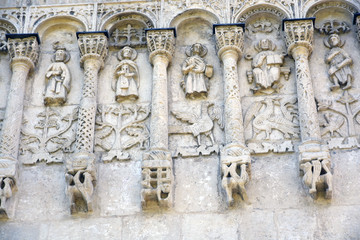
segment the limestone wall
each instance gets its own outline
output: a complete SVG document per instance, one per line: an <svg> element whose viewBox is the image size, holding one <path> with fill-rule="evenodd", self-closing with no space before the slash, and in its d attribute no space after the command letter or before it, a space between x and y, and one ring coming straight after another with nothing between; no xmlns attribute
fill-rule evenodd
<svg viewBox="0 0 360 240"><path fill-rule="evenodd" d="M358 1L268 1L210 1L200 0L178 1L128 1L92 3L85 1L0 1L0 224L0 239L272 239L360 239L360 102L360 36L360 5Z"/></svg>

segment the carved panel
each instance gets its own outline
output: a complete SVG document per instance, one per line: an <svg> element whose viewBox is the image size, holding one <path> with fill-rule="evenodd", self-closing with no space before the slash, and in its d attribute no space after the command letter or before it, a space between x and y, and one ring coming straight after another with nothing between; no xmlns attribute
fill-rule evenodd
<svg viewBox="0 0 360 240"><path fill-rule="evenodd" d="M149 130L145 123L150 113L150 108L149 104L122 104L118 105L102 105L98 107L98 114L96 124L95 144L108 152L101 157L104 162L109 162L113 160L129 160L131 157L128 150L132 148L143 150L148 149L149 141Z"/></svg>
<svg viewBox="0 0 360 240"><path fill-rule="evenodd" d="M9 33L11 34L15 34L16 32L16 28L9 23L8 23L4 21L0 21L0 51L7 51L7 42L6 37L5 35Z"/></svg>

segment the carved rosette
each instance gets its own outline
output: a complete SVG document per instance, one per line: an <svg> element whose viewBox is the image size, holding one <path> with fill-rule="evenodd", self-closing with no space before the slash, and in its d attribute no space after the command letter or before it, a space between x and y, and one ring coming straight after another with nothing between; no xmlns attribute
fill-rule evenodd
<svg viewBox="0 0 360 240"><path fill-rule="evenodd" d="M29 71L34 68L38 59L39 43L38 34L7 34L9 55L11 59L11 66L13 74L10 83L10 88L5 113L5 118L3 122L2 133L0 139L0 177L1 181L0 206L0 217L4 217L7 218L9 214L7 209L9 204L7 200L12 196L12 192L16 189L17 161L19 147L23 110L23 104L26 81Z"/></svg>
<svg viewBox="0 0 360 240"><path fill-rule="evenodd" d="M146 32L148 48L150 54L149 58L153 66L152 99L150 126L150 151L144 154L142 165L142 190L141 195L143 208L147 208L150 201L155 201L160 207L167 208L172 206L173 184L172 159L171 154L168 149L168 89L167 68L172 58L175 46L175 29L148 29Z"/></svg>
<svg viewBox="0 0 360 240"><path fill-rule="evenodd" d="M301 139L302 143L299 149L300 152L299 157L300 169L304 174L303 182L305 186L310 187L309 192L313 198L317 198L317 191L326 191L326 198L331 198L332 194L332 179L330 169L331 161L328 149L321 145L321 135L317 111L309 66L309 57L312 51L312 47L314 27L313 26L314 18L308 19L296 19L284 20L284 28L286 43L288 49L288 53L295 59L295 67L299 115ZM303 164L307 162L313 167L307 168ZM326 177L321 175L325 171Z"/></svg>
<svg viewBox="0 0 360 240"><path fill-rule="evenodd" d="M82 32L77 33L79 46L81 55L81 63L84 69L84 81L82 91L82 96L79 109L75 145L75 152L71 158L67 161L67 172L66 177L68 185L67 191L70 199L71 209L71 213L75 213L81 211L92 211L92 196L94 188L94 182L96 179L95 160L95 156L93 152L94 144L95 120L97 105L96 99L98 79L98 73L103 65L108 52L107 39L107 32ZM79 201L75 198L81 196Z"/></svg>
<svg viewBox="0 0 360 240"><path fill-rule="evenodd" d="M356 26L356 30L357 28L356 33L357 39L360 43L360 13L356 13L355 15L354 13L354 20L353 22Z"/></svg>
<svg viewBox="0 0 360 240"><path fill-rule="evenodd" d="M237 191L245 202L247 202L247 196L245 186L248 182L250 178L250 153L245 145L243 121L240 91L240 87L238 77L237 63L243 51L244 35L244 24L231 24L227 25L214 25L214 30L218 55L223 63L224 98L225 132L226 145L220 155L221 159L222 181L222 185L226 192L228 204L232 205L234 201L232 195Z"/></svg>

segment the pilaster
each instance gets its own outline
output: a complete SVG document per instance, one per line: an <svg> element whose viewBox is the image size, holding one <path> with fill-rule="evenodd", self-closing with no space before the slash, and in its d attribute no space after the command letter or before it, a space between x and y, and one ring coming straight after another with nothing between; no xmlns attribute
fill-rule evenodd
<svg viewBox="0 0 360 240"><path fill-rule="evenodd" d="M149 152L145 153L143 157L142 168L142 204L143 208L148 207L148 201L155 201L161 207L167 208L172 206L173 186L173 165L171 155L168 149L168 91L167 87L168 83L167 72L167 68L172 59L174 53L176 32L175 34L175 29L146 29L146 35L150 61L153 66L152 93L152 98L150 128L150 148Z"/></svg>
<svg viewBox="0 0 360 240"><path fill-rule="evenodd" d="M222 24L220 25L213 25L218 55L223 64L224 98L225 128L225 133L226 145L221 151L220 157L221 159L222 185L226 192L228 204L232 205L234 201L232 196L234 191L238 192L245 202L248 202L245 186L250 179L251 165L250 153L245 145L243 121L240 91L238 76L237 64L243 52L244 44L244 24Z"/></svg>
<svg viewBox="0 0 360 240"><path fill-rule="evenodd" d="M16 189L17 167L17 162L21 129L23 110L23 104L26 82L29 72L34 68L38 59L39 51L39 38L37 34L6 34L8 51L11 61L12 77L10 83L10 88L5 113L5 118L3 123L2 132L0 139L0 182L1 186L0 201L0 217L7 218L13 214L9 212L10 206L12 201L9 201Z"/></svg>

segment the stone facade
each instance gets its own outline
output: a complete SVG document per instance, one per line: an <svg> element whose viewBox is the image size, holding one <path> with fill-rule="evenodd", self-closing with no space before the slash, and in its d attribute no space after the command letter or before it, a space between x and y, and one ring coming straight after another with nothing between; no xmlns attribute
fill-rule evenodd
<svg viewBox="0 0 360 240"><path fill-rule="evenodd" d="M360 4L357 0L326 1L304 0L299 1L237 0L213 1L208 0L106 1L101 2L50 0L0 0L0 201L0 239L360 239L360 53Z"/></svg>

